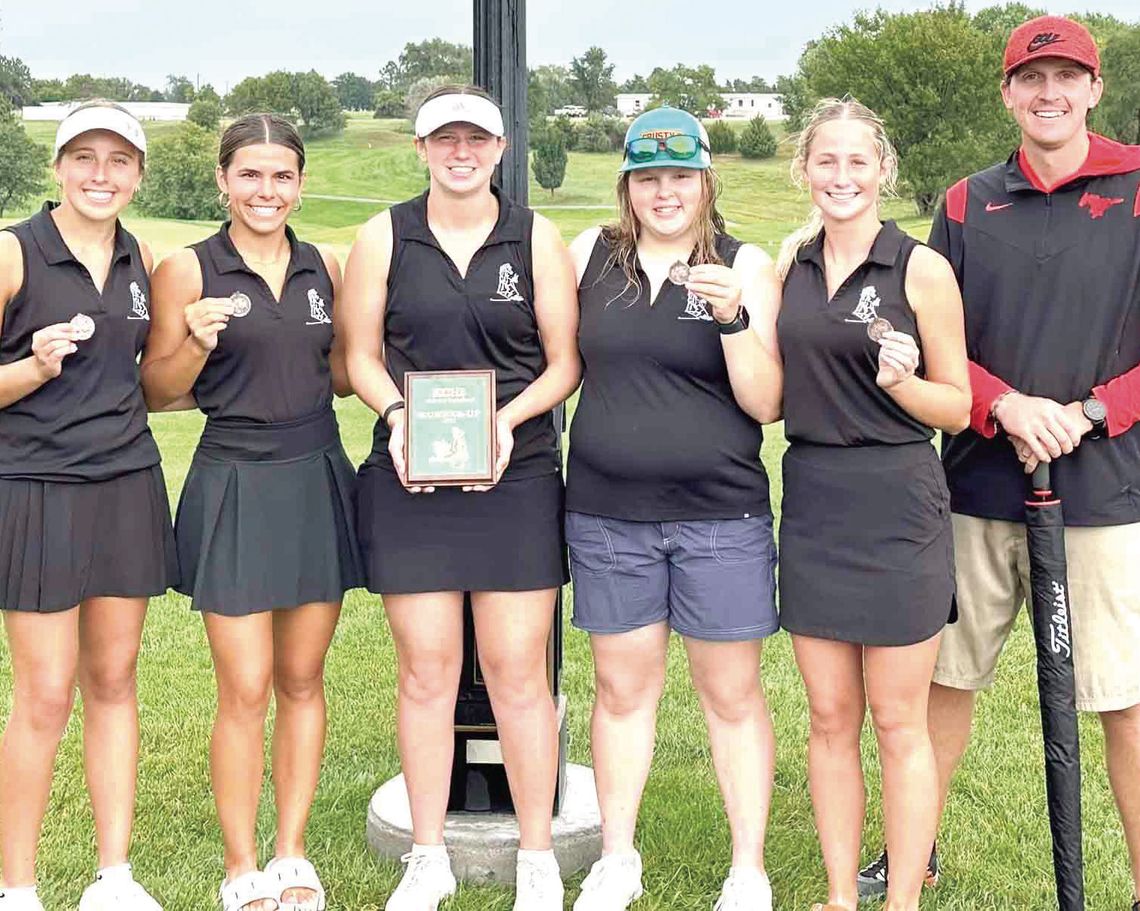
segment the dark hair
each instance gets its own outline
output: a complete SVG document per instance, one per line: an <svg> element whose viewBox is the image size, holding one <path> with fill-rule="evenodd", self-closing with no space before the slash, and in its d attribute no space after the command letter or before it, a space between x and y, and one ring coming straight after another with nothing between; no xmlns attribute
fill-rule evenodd
<svg viewBox="0 0 1140 911"><path fill-rule="evenodd" d="M228 168L238 150L249 145L262 144L274 144L283 146L294 151L298 157L300 170L304 171L305 161L305 151L303 142L295 126L282 116L271 113L255 113L241 116L228 126L220 139L218 162L223 171Z"/></svg>
<svg viewBox="0 0 1140 911"><path fill-rule="evenodd" d="M489 92L477 86L462 84L448 84L435 89L424 98L419 107L438 97L455 94L477 96L489 101L501 110L501 105Z"/></svg>
<svg viewBox="0 0 1140 911"><path fill-rule="evenodd" d="M125 114L137 122L138 118L122 105L108 99L100 98L94 98L80 104L68 112L63 119L65 121L78 112L90 108L110 108ZM136 149L139 155L140 171L144 173L146 154L141 150ZM58 164L64 154L65 148L61 148L57 154L55 163Z"/></svg>

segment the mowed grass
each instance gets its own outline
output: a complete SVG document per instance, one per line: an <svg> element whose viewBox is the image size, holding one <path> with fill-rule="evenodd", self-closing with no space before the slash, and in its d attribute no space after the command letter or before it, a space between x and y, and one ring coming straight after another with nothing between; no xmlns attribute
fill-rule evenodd
<svg viewBox="0 0 1140 911"><path fill-rule="evenodd" d="M1054 908L1031 637L1023 617L1003 658L996 687L980 699L974 742L958 777L942 832L943 884L924 898L923 908L953 911ZM139 671L143 745L133 863L169 911L199 911L212 906L221 873L220 837L209 787L207 748L214 706L212 667L201 623L183 597L171 594L152 601ZM329 658L327 677L330 723L326 760L309 831L309 850L329 891L331 909L377 911L398 880L400 867L372 856L364 840L367 800L381 783L398 772L394 727L395 654L378 598L359 591L350 593ZM638 841L645 860L646 896L634 907L648 911L696 911L711 908L728 867L729 841L700 713L679 642L672 642L655 759L642 810ZM807 708L787 636L777 634L765 647L763 675L777 731L777 773L766 854L779 908L795 911L827 896L806 779ZM310 144L310 197L294 222L301 236L333 244L343 258L359 222L384 205L313 199L313 195L401 199L422 190L423 170L411 153L409 134L396 122L353 120L342 138ZM83 777L80 706L61 749L40 856L41 890L49 911L74 908L95 864L93 836ZM1085 835L1089 909L1127 910L1130 885L1122 834L1103 769L1103 742L1096 719L1083 718ZM756 163L725 155L718 163L726 187L722 205L736 235L773 245L804 216L805 200L788 184L786 146L777 161ZM588 721L594 686L587 637L567 625L564 685L570 699L571 761L590 763ZM575 154L554 204L605 205L610 201L618 157ZM203 421L197 414L153 415L173 503L181 486ZM128 218L128 226L162 255L213 232L217 225ZM337 402L345 448L357 464L368 451L373 416L356 399ZM882 839L876 753L869 728L863 744L868 785L867 857ZM463 887L451 907L459 911L509 910L513 899L508 889ZM769 429L762 456L772 479L773 506L778 515L781 490L779 464L785 445L779 425ZM547 209L567 238L607 215L606 211ZM263 860L272 852L273 801L267 779L259 830ZM928 229L905 202L888 206L919 237ZM0 644L0 696L10 709L10 664ZM566 908L570 907L580 875L570 879ZM532 187L532 201L543 204L549 194Z"/></svg>

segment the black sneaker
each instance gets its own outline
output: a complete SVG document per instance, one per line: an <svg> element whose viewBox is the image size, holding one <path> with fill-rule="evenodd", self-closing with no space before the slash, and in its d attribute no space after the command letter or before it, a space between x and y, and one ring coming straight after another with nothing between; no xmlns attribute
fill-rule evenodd
<svg viewBox="0 0 1140 911"><path fill-rule="evenodd" d="M885 896L887 888L888 870L888 859L886 849L874 861L858 872L857 880L858 895L860 899ZM940 870L936 843L931 852L923 885L933 888L939 881ZM1132 911L1140 911L1140 907L1134 907Z"/></svg>

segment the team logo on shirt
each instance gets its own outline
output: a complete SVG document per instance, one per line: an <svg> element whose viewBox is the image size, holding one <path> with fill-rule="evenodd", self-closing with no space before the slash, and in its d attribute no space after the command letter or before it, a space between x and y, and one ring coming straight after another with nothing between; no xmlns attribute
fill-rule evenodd
<svg viewBox="0 0 1140 911"><path fill-rule="evenodd" d="M311 288L307 293L307 297L310 308L310 319L305 325L331 324L331 320L328 315L325 309L325 303L317 291Z"/></svg>
<svg viewBox="0 0 1140 911"><path fill-rule="evenodd" d="M510 263L502 263L499 268L497 288L495 292L496 296L490 299L494 302L521 302L525 300L519 292L518 287L520 276L515 271Z"/></svg>
<svg viewBox="0 0 1140 911"><path fill-rule="evenodd" d="M131 312L127 315L129 320L145 320L149 321L150 318L145 295L136 281L132 281L129 286L132 300Z"/></svg>
<svg viewBox="0 0 1140 911"><path fill-rule="evenodd" d="M861 288L859 300L850 317L845 318L845 322L854 323L870 323L878 318L878 309L882 302L874 285Z"/></svg>
<svg viewBox="0 0 1140 911"><path fill-rule="evenodd" d="M691 291L687 291L686 303L684 312L678 316L678 320L689 320L712 321L713 318L709 312L707 301Z"/></svg>
<svg viewBox="0 0 1140 911"><path fill-rule="evenodd" d="M1098 219L1103 218L1106 212L1113 206L1123 204L1124 198L1110 198L1087 192L1085 192L1080 199L1078 203L1079 207L1088 209L1091 219Z"/></svg>

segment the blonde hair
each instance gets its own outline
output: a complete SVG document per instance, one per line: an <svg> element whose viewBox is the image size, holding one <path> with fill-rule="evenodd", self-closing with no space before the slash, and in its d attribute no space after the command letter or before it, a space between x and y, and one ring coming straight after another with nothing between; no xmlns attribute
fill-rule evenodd
<svg viewBox="0 0 1140 911"><path fill-rule="evenodd" d="M618 204L618 221L602 226L601 237L611 252L601 274L616 266L621 269L626 278L626 285L614 299L623 298L631 288L635 289L634 301L643 291L637 268L637 242L641 226L634 212L628 188L631 172L623 172L619 178L616 191ZM716 249L716 236L726 232L725 220L717 208L716 203L721 191L720 180L712 167L701 170L702 193L700 205L694 223L697 236L692 258L694 264L724 264Z"/></svg>
<svg viewBox="0 0 1140 911"><path fill-rule="evenodd" d="M63 119L65 121L80 111L92 108L109 108L125 114L137 123L139 119L125 107L117 102L103 98L92 98L78 105L70 110ZM145 172L146 153L141 150L136 149L140 166L140 174ZM66 151L66 147L58 149L55 159L55 164L58 165Z"/></svg>
<svg viewBox="0 0 1140 911"><path fill-rule="evenodd" d="M794 184L803 190L807 162L816 133L823 124L848 120L866 124L872 131L874 144L878 152L881 171L879 187L880 196L895 196L898 177L898 156L887 134L882 119L873 111L849 95L842 99L826 98L818 101L806 126L797 136L795 151L791 163L791 176ZM808 220L783 241L776 263L777 273L781 279L786 277L800 249L817 239L823 228L823 216L819 208L813 204Z"/></svg>

